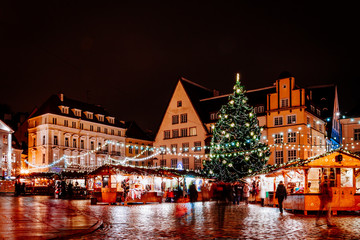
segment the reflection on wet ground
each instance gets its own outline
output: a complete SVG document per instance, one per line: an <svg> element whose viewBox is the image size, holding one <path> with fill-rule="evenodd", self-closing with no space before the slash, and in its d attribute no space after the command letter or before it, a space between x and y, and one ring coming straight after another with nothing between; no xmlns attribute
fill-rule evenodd
<svg viewBox="0 0 360 240"><path fill-rule="evenodd" d="M210 202L196 202L193 210L188 202L186 205L188 212L184 215L179 217L179 204L169 203L128 206L98 206L89 205L89 201L67 201L65 200L61 203L72 208L77 209L83 213L100 218L104 221L104 227L89 235L82 237L88 239L106 239L110 238L121 239L160 239L164 238L181 239L212 239L216 238L223 239L227 238L256 239L360 239L360 219L358 213L347 215L334 216L333 219L336 226L331 228L326 225L315 227L315 216L305 216L301 214L294 214L287 212L280 216L278 209L267 207L261 207L257 205L234 205L222 203Z"/></svg>

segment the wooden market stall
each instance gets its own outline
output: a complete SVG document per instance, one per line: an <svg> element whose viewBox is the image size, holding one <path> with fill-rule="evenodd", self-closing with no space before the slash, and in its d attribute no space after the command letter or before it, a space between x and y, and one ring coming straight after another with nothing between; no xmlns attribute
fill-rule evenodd
<svg viewBox="0 0 360 240"><path fill-rule="evenodd" d="M288 196L284 203L284 208L291 210L302 210L306 216L308 211L318 211L320 204L320 183L326 178L329 180L333 195L332 204L332 210L335 215L339 211L355 211L360 210L360 157L344 150L337 150L317 157L304 160L294 161L288 163L281 167L270 172L265 175L268 182L273 182L273 191L269 191L266 203L273 205L277 204L274 192L279 182L283 180L288 192Z"/></svg>

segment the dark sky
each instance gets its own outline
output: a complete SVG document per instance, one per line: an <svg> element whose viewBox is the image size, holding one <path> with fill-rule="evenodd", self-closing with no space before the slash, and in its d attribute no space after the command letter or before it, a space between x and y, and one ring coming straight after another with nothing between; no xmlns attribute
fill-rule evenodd
<svg viewBox="0 0 360 240"><path fill-rule="evenodd" d="M299 86L333 83L338 83L342 111L353 106L358 96L358 90L354 87L359 79L359 20L356 6L340 2L333 5L328 1L325 5L303 1L220 1L216 3L192 1L169 1L161 3L156 1L28 1L6 1L0 1L0 78L1 82L0 103L10 105L14 111L30 111L41 104L52 94L62 92L69 97L102 105L119 118L126 120L136 120L143 128L156 129L160 122L178 78L182 76L208 87L226 93L232 90L235 73L240 71L243 83L248 90L271 85L282 71L288 71L294 75Z"/></svg>

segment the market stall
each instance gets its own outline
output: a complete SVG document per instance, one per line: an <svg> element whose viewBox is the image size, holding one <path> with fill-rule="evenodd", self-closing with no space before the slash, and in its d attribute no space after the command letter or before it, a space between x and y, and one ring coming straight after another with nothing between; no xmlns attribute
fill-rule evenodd
<svg viewBox="0 0 360 240"><path fill-rule="evenodd" d="M335 215L337 211L355 211L360 210L360 157L343 150L337 150L317 157L304 160L293 161L285 165L266 174L267 181L273 181L273 191L275 191L277 184L283 180L288 192L288 196L284 203L284 208L291 210L302 210L306 216L308 211L315 211L319 210L320 202L320 183L326 179L330 182L330 186L332 190L332 210ZM269 193L266 202L272 205L277 204L274 193Z"/></svg>

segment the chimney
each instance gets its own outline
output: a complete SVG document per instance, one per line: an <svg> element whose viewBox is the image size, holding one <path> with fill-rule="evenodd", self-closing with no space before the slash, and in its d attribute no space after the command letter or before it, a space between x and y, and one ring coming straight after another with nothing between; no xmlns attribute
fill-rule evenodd
<svg viewBox="0 0 360 240"><path fill-rule="evenodd" d="M215 97L219 96L219 91L214 89L213 92L213 97Z"/></svg>
<svg viewBox="0 0 360 240"><path fill-rule="evenodd" d="M59 93L58 95L60 99L60 100L62 103L64 99L62 98L64 98L64 94L63 93Z"/></svg>

